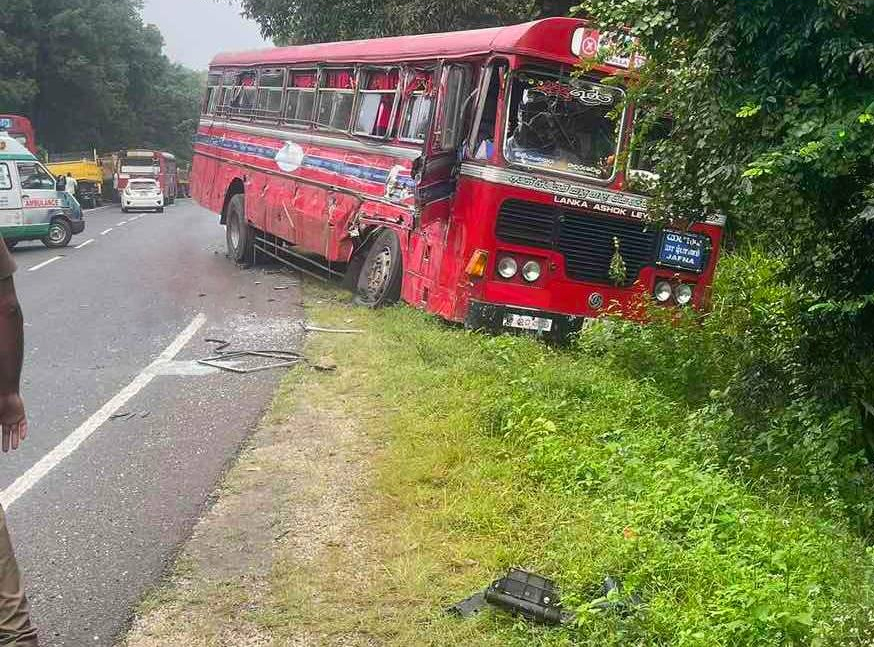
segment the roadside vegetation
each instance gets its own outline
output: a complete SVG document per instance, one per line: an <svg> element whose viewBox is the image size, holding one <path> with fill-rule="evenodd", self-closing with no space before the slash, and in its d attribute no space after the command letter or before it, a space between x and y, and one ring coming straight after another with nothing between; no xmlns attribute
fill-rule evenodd
<svg viewBox="0 0 874 647"><path fill-rule="evenodd" d="M720 270L713 313L702 322L658 322L646 327L620 323L596 327L571 349L554 349L527 338L482 336L454 329L404 307L366 315L367 336L321 338L314 343L362 374L357 384L371 399L364 412L371 431L390 443L378 473L387 531L411 551L385 557L387 586L403 599L404 612L380 625L392 644L874 645L874 558L865 541L870 527L870 468L846 439L853 417L810 409L810 402L773 404L766 415L750 400L748 409L732 398L733 370L747 358L783 352L771 338L755 338L761 319L779 319L788 295L771 287L776 266L755 254L729 258ZM443 617L442 607L470 593L513 564L539 570L558 580L579 617L576 628L537 630L505 618L467 622ZM588 610L605 575L621 578L628 592L639 592L646 605L629 616ZM321 305L311 312L319 323L342 325L350 310L342 305Z"/></svg>
<svg viewBox="0 0 874 647"><path fill-rule="evenodd" d="M728 257L720 270L713 313L701 321L657 321L646 327L614 321L597 326L569 348L553 348L528 337L483 335L467 332L404 306L373 312L351 306L349 294L307 284L309 318L321 326L365 329L364 335L314 335L307 346L309 356L338 364L336 372L293 371L278 397L267 424L288 424L271 435L290 445L310 443L309 425L327 416L333 430L352 425L366 440L366 447L349 456L343 442L323 447L345 460L327 459L322 476L327 484L341 482L365 462L367 477L346 500L362 509L341 536L308 549L309 526L294 523L296 506L308 506L310 487L290 476L274 481L268 468L260 480L277 503L276 526L290 530L261 581L212 581L198 597L188 561L175 585L145 606L153 615L161 606L186 613L176 631L198 626L196 645L220 644L225 620L255 628L268 644L437 645L874 645L874 554L868 546L871 472L845 440L852 418L807 410L808 403L771 409L766 417L737 405L725 356L760 356L767 341L747 335L758 318L778 317L787 294L769 287L775 266L758 255ZM513 564L537 571L558 581L566 607L578 613L574 626L539 628L492 610L468 621L446 615L444 608L482 588ZM627 613L591 609L607 574L623 582L623 596L639 593L644 603ZM234 556L250 544L248 523L243 522L227 544L205 541ZM245 454L237 471L244 475L265 468ZM330 525L343 516L332 509L320 523ZM735 300L752 299L755 306L742 311ZM208 631L187 616L201 614ZM225 609L218 619L212 611L217 603ZM237 484L231 495L248 496Z"/></svg>

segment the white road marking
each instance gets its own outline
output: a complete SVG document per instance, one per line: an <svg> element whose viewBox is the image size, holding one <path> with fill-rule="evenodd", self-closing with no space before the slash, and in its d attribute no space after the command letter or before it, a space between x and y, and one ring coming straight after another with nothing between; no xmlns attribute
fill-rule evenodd
<svg viewBox="0 0 874 647"><path fill-rule="evenodd" d="M106 205L108 206L96 207L98 208L83 210L84 214L88 214L96 212L110 209L115 207L117 205Z"/></svg>
<svg viewBox="0 0 874 647"><path fill-rule="evenodd" d="M125 220L125 221L118 222L116 226L120 227L121 226L125 225L128 221Z"/></svg>
<svg viewBox="0 0 874 647"><path fill-rule="evenodd" d="M84 242L75 247L74 249L80 249L96 241L93 238L88 240Z"/></svg>
<svg viewBox="0 0 874 647"><path fill-rule="evenodd" d="M197 333L206 321L206 316L201 312L194 319L158 357L117 394L72 433L3 491L0 495L0 504L7 509L73 452L114 414L154 379L164 365L171 361Z"/></svg>
<svg viewBox="0 0 874 647"><path fill-rule="evenodd" d="M112 231L113 229L112 227L107 229L102 232L101 231L101 235L105 235Z"/></svg>
<svg viewBox="0 0 874 647"><path fill-rule="evenodd" d="M30 272L36 271L56 261L61 260L64 256L56 256L43 262L28 269L29 273Z"/></svg>

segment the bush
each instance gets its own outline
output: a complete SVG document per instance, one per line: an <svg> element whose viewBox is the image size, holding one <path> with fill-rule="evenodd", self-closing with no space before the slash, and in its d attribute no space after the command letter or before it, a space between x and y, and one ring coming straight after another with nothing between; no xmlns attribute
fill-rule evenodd
<svg viewBox="0 0 874 647"><path fill-rule="evenodd" d="M847 394L837 398L834 383L841 382L841 375L828 375L829 362L818 362L816 379L828 382L827 387L811 388L812 362L818 361L805 341L809 334L800 323L805 306L802 299L784 279L781 262L754 249L722 258L715 284L712 311L702 314L687 311L679 316L669 310L652 307L650 322L644 326L622 320L610 321L579 338L578 351L604 358L612 367L639 380L652 380L661 391L689 406L684 433L690 450L700 457L712 456L740 478L754 482L761 490L777 497L802 495L848 520L861 534L874 531L874 500L871 496L872 469L864 453L859 418Z"/></svg>

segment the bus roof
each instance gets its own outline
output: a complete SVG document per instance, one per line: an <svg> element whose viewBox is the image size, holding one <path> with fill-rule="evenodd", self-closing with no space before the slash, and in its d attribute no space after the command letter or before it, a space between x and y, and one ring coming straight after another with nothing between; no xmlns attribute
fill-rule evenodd
<svg viewBox="0 0 874 647"><path fill-rule="evenodd" d="M579 63L579 56L572 53L572 41L575 31L585 25L584 21L571 18L549 18L511 26L475 30L296 46L220 54L213 59L212 66L286 65L304 63L391 63L449 58L455 59L495 53L517 54L561 62L571 65Z"/></svg>
<svg viewBox="0 0 874 647"><path fill-rule="evenodd" d="M27 148L15 139L10 136L7 131L0 131L0 160L36 161L37 159Z"/></svg>

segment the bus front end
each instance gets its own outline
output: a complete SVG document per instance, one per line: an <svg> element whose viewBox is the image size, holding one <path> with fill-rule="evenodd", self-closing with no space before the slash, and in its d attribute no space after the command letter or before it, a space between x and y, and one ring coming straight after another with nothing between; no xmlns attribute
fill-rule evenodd
<svg viewBox="0 0 874 647"><path fill-rule="evenodd" d="M501 84L493 143L475 144L461 168L454 207L455 246L461 253L453 318L475 329L532 331L559 339L584 327L586 322L610 312L630 319L644 319L646 302L666 307L703 307L706 303L720 247L723 222L716 219L679 226L655 223L648 218L646 196L626 189L629 177L658 181L639 154L630 158L642 168L633 168L625 153L634 119L619 88L541 68L522 67L506 75ZM492 127L485 114L480 139L490 138Z"/></svg>

